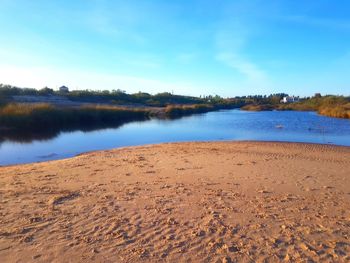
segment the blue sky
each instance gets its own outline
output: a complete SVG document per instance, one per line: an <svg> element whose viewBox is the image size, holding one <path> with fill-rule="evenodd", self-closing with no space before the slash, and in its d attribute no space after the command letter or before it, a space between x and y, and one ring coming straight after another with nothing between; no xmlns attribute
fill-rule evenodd
<svg viewBox="0 0 350 263"><path fill-rule="evenodd" d="M267 94L281 92L303 96L315 93L350 95L350 0L292 0L288 1L262 0L201 1L179 0L130 0L126 1L112 0L0 0L0 82L25 87L41 88L45 86L56 88L61 85L66 85L73 89L122 89L129 93L141 91L153 93L168 91L178 94L195 95L217 94L223 96L230 96L254 94Z"/></svg>

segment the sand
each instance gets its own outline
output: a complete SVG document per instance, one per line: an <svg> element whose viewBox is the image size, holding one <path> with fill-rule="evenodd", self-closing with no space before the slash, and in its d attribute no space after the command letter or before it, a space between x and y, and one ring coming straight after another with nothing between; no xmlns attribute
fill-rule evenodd
<svg viewBox="0 0 350 263"><path fill-rule="evenodd" d="M135 147L88 153L70 159L25 165L0 167L0 262L282 262L350 262L350 147L342 147L306 144L249 142L216 142L212 143L182 143Z"/></svg>

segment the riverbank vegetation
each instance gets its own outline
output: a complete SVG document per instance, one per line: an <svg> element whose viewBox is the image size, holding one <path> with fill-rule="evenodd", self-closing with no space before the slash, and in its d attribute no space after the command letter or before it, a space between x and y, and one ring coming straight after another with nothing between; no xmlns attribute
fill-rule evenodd
<svg viewBox="0 0 350 263"><path fill-rule="evenodd" d="M225 109L229 109L240 108L243 104L238 101L236 102L223 103L209 104L204 104L182 105L169 105L165 107L164 112L166 117L173 118L184 116L201 113L205 113L207 112Z"/></svg>
<svg viewBox="0 0 350 263"><path fill-rule="evenodd" d="M213 105L199 104L195 104L197 105L169 105L165 107L165 115L168 117L179 117L187 115L189 115L197 113L204 113L215 110Z"/></svg>
<svg viewBox="0 0 350 263"><path fill-rule="evenodd" d="M129 122L147 120L151 118L176 118L197 113L202 113L219 109L211 105L196 104L192 105L174 105L163 108L141 107L134 108L128 107L121 107L106 105L91 105L75 107L60 107L46 103L36 103L32 104L26 103L11 103L4 106L0 107L0 141L15 139L17 141L25 142L35 140L45 140L55 137L61 132L80 130L83 131L89 131L106 128L117 128ZM220 105L221 108L228 106Z"/></svg>
<svg viewBox="0 0 350 263"><path fill-rule="evenodd" d="M131 121L144 120L149 118L149 111L142 109L136 109L108 106L84 106L76 108L59 107L48 104L41 103L39 104L9 104L1 108L0 109L0 128L8 130L32 130L30 131L53 129L65 129L69 130L77 128L104 127L119 125Z"/></svg>
<svg viewBox="0 0 350 263"><path fill-rule="evenodd" d="M54 90L46 87L42 89L38 90L30 88L21 88L9 85L4 85L0 84L0 98L6 99L25 97L29 100L35 98L43 97L50 98L55 96L66 99L70 101L85 103L91 103L123 105L138 105L158 107L164 107L170 104L202 104L209 100L215 101L218 99L209 95L207 98L200 98L189 96L175 95L168 92L159 93L154 95L144 92L140 92L132 94L128 94L124 91L118 89L118 90L75 90L67 92L54 91Z"/></svg>
<svg viewBox="0 0 350 263"><path fill-rule="evenodd" d="M46 103L10 103L0 108L0 128L3 130L31 130L33 131L45 129L53 129L60 128L65 129L97 127L102 128L121 124L132 121L145 120L152 117L157 118L175 118L198 113L203 113L220 109L233 108L234 104L221 104L215 105L203 104L181 105L169 105L163 108L141 107L131 108L133 107L121 107L106 105L90 105L75 107L60 107Z"/></svg>
<svg viewBox="0 0 350 263"><path fill-rule="evenodd" d="M301 102L292 103L283 105L279 105L277 108L279 110L288 110L311 111L315 111L322 115L339 118L350 118L350 97L336 96L332 96L328 96L318 97L314 97L300 101Z"/></svg>
<svg viewBox="0 0 350 263"><path fill-rule="evenodd" d="M250 111L262 111L273 110L274 108L274 106L269 104L248 104L240 108L243 110Z"/></svg>
<svg viewBox="0 0 350 263"><path fill-rule="evenodd" d="M199 113L203 113L216 110L238 108L250 111L283 110L316 111L320 114L332 117L343 118L350 118L350 97L336 96L322 96L318 94L317 96L297 99L297 102L287 103L281 103L282 98L287 97L289 94L281 93L268 95L238 96L231 98L223 98L219 96L202 96L198 97L177 95L166 92L153 95L143 92L129 94L121 90L103 91L87 90L75 90L67 92L56 91L46 87L40 90L27 88L22 88L0 84L0 105L1 115L0 125L19 123L23 125L33 125L34 121L42 123L49 123L49 119L55 118L58 124L77 122L79 125L90 122L94 124L110 123L137 118L141 115L145 117L174 118ZM18 102L35 103L39 105L26 105ZM105 105L103 106L90 106L92 105ZM13 114L20 112L22 114Z"/></svg>
<svg viewBox="0 0 350 263"><path fill-rule="evenodd" d="M253 103L248 103L241 108L243 110L254 111L277 110L285 110L308 111L315 111L322 115L339 118L350 118L350 97L328 95L324 96L316 96L307 98L303 98L296 102L288 103L282 103L275 100L271 100L268 98L257 98Z"/></svg>

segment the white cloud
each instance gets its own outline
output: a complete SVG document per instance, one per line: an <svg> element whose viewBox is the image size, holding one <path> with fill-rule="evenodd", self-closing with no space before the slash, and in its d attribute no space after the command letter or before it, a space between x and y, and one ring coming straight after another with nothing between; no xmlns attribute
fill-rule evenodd
<svg viewBox="0 0 350 263"><path fill-rule="evenodd" d="M230 6L226 8L226 12L224 17L219 25L214 38L216 50L215 59L234 70L236 72L240 74L243 79L240 79L241 83L244 83L244 86L251 88L266 88L272 85L266 71L262 69L256 62L246 56L244 51L247 44L258 34L262 27L261 22L259 19L259 15L252 17L250 11L252 8L251 3L246 4L242 2L237 5ZM254 10L258 7L255 5Z"/></svg>

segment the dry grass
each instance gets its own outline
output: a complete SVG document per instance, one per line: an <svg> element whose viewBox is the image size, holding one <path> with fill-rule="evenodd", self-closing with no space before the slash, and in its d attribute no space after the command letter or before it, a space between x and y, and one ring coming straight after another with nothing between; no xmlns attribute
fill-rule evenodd
<svg viewBox="0 0 350 263"><path fill-rule="evenodd" d="M319 114L331 117L342 118L350 118L350 105L349 98L344 97L340 96L327 96L319 98L314 98L300 102L284 105L279 105L278 108L280 110L289 110L310 111L317 111Z"/></svg>
<svg viewBox="0 0 350 263"><path fill-rule="evenodd" d="M37 104L9 104L0 109L0 116L5 117L3 116L29 115L36 111L48 111L53 110L54 107L52 105L45 103L39 103Z"/></svg>
<svg viewBox="0 0 350 263"><path fill-rule="evenodd" d="M263 111L272 110L275 108L271 105L265 104L261 105L255 104L248 104L250 105L246 105L240 108L243 110L248 111Z"/></svg>
<svg viewBox="0 0 350 263"><path fill-rule="evenodd" d="M272 109L281 110L285 110L308 111L317 111L319 114L331 117L342 118L350 118L350 98L341 96L325 96L318 98L313 98L294 103L270 105L271 104L250 104L246 105L241 108L243 110L253 111L257 111L274 110Z"/></svg>
<svg viewBox="0 0 350 263"><path fill-rule="evenodd" d="M193 105L169 105L165 108L165 112L166 116L171 117L175 117L179 116L190 115L196 113L204 113L218 109L212 105L202 104L195 104Z"/></svg>
<svg viewBox="0 0 350 263"><path fill-rule="evenodd" d="M319 114L332 117L341 118L345 118L350 119L350 103L348 103L346 104L337 106L329 107L331 106L320 108L318 111Z"/></svg>
<svg viewBox="0 0 350 263"><path fill-rule="evenodd" d="M133 109L109 106L87 106L75 108L61 108L48 104L9 104L0 109L0 125L7 128L18 129L26 128L27 129L49 129L55 127L70 127L89 126L112 124L118 124L124 122L136 120L142 120L148 118L149 111L142 109Z"/></svg>

